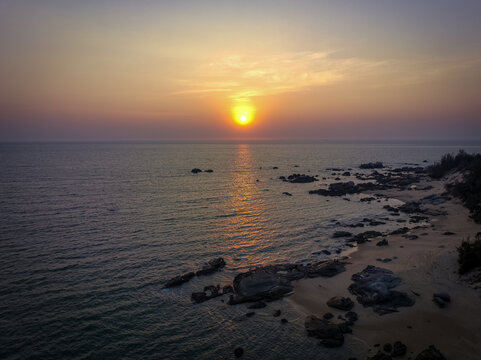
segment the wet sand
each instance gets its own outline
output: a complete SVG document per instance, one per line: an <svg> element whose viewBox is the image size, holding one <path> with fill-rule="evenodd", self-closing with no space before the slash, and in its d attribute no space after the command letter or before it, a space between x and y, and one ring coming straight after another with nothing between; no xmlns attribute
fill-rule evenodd
<svg viewBox="0 0 481 360"><path fill-rule="evenodd" d="M395 289L406 292L417 301L413 307L399 307L399 312L381 316L375 313L371 307L365 308L356 301L353 310L358 313L359 319L352 327L353 331L352 335L346 335L344 346L348 349L355 349L356 356L361 359L375 354L385 343L399 340L408 346L408 353L401 358L415 358L417 354L433 343L448 359L479 359L481 352L481 298L479 290L475 290L459 279L456 247L468 236L472 238L481 230L481 225L475 223L469 217L469 212L458 199L453 199L439 205L424 205L429 209L445 210L448 214L444 216L430 216L430 223L418 229L410 230L409 235L418 235L416 240L409 240L399 235L390 235L385 237L389 241L389 246L375 246L383 237L375 238L370 242L359 245L356 251L350 253L346 271L332 278L303 279L295 282L294 294L288 298L295 307L307 315L313 314L320 317L327 312L333 313L336 318L346 312L327 307L326 301L333 296L344 296L354 298L347 289L350 284L352 275L363 270L368 264L391 270L402 279L402 283ZM395 198L405 202L420 199L431 194L441 194L444 190L444 181L433 181L417 186L434 185L432 190L392 190L375 192L391 198ZM444 308L440 308L431 300L434 292L445 292L451 295L451 302ZM378 262L378 258L392 258L398 256L389 263ZM443 235L445 231L454 232L454 235ZM414 295L411 291L417 292L419 296ZM380 347L373 346L380 343Z"/></svg>

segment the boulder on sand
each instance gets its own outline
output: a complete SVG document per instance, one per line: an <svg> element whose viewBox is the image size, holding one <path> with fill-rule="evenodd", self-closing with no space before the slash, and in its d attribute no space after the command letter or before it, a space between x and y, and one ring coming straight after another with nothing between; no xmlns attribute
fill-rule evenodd
<svg viewBox="0 0 481 360"><path fill-rule="evenodd" d="M337 347L342 345L344 341L344 337L343 333L338 325L334 324L322 319L320 319L313 315L311 315L306 317L305 322L305 328L309 336L313 336L318 338L322 340L321 344L327 347Z"/></svg>
<svg viewBox="0 0 481 360"><path fill-rule="evenodd" d="M334 308L346 311L348 311L352 309L354 305L353 301L349 298L344 297L340 296L336 296L331 298L327 301L327 305Z"/></svg>

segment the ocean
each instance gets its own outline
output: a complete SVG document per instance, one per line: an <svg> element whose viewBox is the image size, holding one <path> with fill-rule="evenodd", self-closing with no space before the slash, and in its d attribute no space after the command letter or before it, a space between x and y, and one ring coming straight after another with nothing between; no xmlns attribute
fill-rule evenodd
<svg viewBox="0 0 481 360"><path fill-rule="evenodd" d="M324 142L320 143L202 143L56 143L0 144L0 359L231 359L236 346L245 348L244 359L335 359L344 349L324 349L312 338L308 338L304 329L304 315L285 298L257 311L255 316L241 321L237 318L248 311L246 305L228 306L224 296L201 304L193 304L189 295L207 285L229 285L236 274L258 265L279 262L305 262L336 256L336 250L344 248L343 240L331 238L334 231L348 229L334 223L351 224L366 218L386 217L383 205L400 203L396 200L361 202L362 194L349 196L350 200L307 194L339 178L343 181L354 180L353 176L339 176L340 171L326 170L335 167L358 173L360 163L379 161L394 167L431 164L445 154L464 149L468 152L481 152L481 143L443 142L399 142L389 143ZM204 262L222 256L228 265L223 270L213 275L195 278L180 287L163 289L164 282L174 276L200 268ZM318 175L319 182L304 184L285 183L278 178L293 173ZM271 312L278 308L289 322L283 325ZM375 227L382 232L396 227L395 222ZM192 174L192 168L214 171ZM334 255L321 254L324 248Z"/></svg>

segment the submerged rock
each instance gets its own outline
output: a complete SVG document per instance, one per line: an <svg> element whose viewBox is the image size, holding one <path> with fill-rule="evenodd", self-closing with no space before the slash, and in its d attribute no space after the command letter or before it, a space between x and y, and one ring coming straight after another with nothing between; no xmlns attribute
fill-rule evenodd
<svg viewBox="0 0 481 360"><path fill-rule="evenodd" d="M386 188L384 186L372 183L362 183L356 184L352 181L347 182L339 182L330 184L328 189L324 189L314 190L309 191L309 194L316 194L326 196L343 196L349 194L354 194L370 190L381 190Z"/></svg>
<svg viewBox="0 0 481 360"><path fill-rule="evenodd" d="M218 271L222 268L225 267L226 263L222 257L211 260L204 265L201 270L200 270L195 273L197 276L202 275L211 274Z"/></svg>
<svg viewBox="0 0 481 360"><path fill-rule="evenodd" d="M164 288L168 288L178 286L188 281L194 277L195 275L195 273L194 272L190 272L179 276L177 276L167 281L163 287Z"/></svg>
<svg viewBox="0 0 481 360"><path fill-rule="evenodd" d="M311 315L306 317L305 322L305 328L309 336L313 336L321 339L321 344L327 347L338 347L342 345L344 341L344 336L341 330L338 325L329 322L325 320L320 319L313 315Z"/></svg>
<svg viewBox="0 0 481 360"><path fill-rule="evenodd" d="M292 183L309 183L313 182L318 181L318 179L312 176L311 176L304 174L292 174L287 177L287 180Z"/></svg>
<svg viewBox="0 0 481 360"><path fill-rule="evenodd" d="M392 289L401 283L401 279L394 275L392 271L385 269L376 267L372 265L368 265L363 271L352 275L353 282L348 289L350 293L356 296L357 301L365 307L372 306L374 311L381 315L396 311L398 307L414 305L415 301L405 293L393 290Z"/></svg>

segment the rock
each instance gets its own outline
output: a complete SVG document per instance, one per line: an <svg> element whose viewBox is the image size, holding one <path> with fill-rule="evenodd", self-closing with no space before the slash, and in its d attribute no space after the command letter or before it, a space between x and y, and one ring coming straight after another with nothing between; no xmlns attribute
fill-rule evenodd
<svg viewBox="0 0 481 360"><path fill-rule="evenodd" d="M321 250L321 254L322 253L326 255L331 255L331 252L327 250L323 249L325 250Z"/></svg>
<svg viewBox="0 0 481 360"><path fill-rule="evenodd" d="M347 171L341 174L344 176L351 176L351 173L349 171Z"/></svg>
<svg viewBox="0 0 481 360"><path fill-rule="evenodd" d="M389 244L387 240L388 239L384 239L376 243L376 246L388 246Z"/></svg>
<svg viewBox="0 0 481 360"><path fill-rule="evenodd" d="M265 302L259 301L249 306L248 305L248 309L258 309L266 307L268 305Z"/></svg>
<svg viewBox="0 0 481 360"><path fill-rule="evenodd" d="M273 316L275 317L279 317L281 314L281 310L276 310L273 312Z"/></svg>
<svg viewBox="0 0 481 360"><path fill-rule="evenodd" d="M401 342L400 341L396 341L393 345L393 346L391 354L392 357L397 357L405 355L407 351L407 346Z"/></svg>
<svg viewBox="0 0 481 360"><path fill-rule="evenodd" d="M344 322L339 324L338 325L338 326L341 332L344 334L348 333L352 333L352 329L349 326L353 324L350 322Z"/></svg>
<svg viewBox="0 0 481 360"><path fill-rule="evenodd" d="M448 235L446 236L455 235L455 233L453 232L447 231L442 234L444 235Z"/></svg>
<svg viewBox="0 0 481 360"><path fill-rule="evenodd" d="M238 358L242 356L244 352L244 349L242 347L238 347L234 350L234 354L236 358Z"/></svg>
<svg viewBox="0 0 481 360"><path fill-rule="evenodd" d="M394 235L407 234L405 233L409 232L409 228L405 227L401 227L403 228L399 228L391 232L390 235Z"/></svg>
<svg viewBox="0 0 481 360"><path fill-rule="evenodd" d="M368 182L369 183L362 183L356 184L352 181L347 182L339 182L330 184L328 189L311 190L308 194L316 194L326 196L344 196L348 194L354 194L363 192L371 190L381 190L387 187L380 185Z"/></svg>
<svg viewBox="0 0 481 360"><path fill-rule="evenodd" d="M282 318L281 321L282 324L284 324L288 322L288 320L284 318Z"/></svg>
<svg viewBox="0 0 481 360"><path fill-rule="evenodd" d="M422 213L423 211L420 207L420 202L412 201L398 207L398 210L409 214L414 213Z"/></svg>
<svg viewBox="0 0 481 360"><path fill-rule="evenodd" d="M333 238L348 237L352 236L352 233L345 231L337 231L333 234Z"/></svg>
<svg viewBox="0 0 481 360"><path fill-rule="evenodd" d="M281 194L288 196L292 196L292 194L288 192L284 192Z"/></svg>
<svg viewBox="0 0 481 360"><path fill-rule="evenodd" d="M331 298L327 301L327 305L334 308L347 311L352 309L354 305L353 301L349 298L344 297L340 296L336 296Z"/></svg>
<svg viewBox="0 0 481 360"><path fill-rule="evenodd" d="M211 173L215 172L211 169L208 169L204 171L207 173Z"/></svg>
<svg viewBox="0 0 481 360"><path fill-rule="evenodd" d="M441 299L445 302L450 302L451 300L450 295L446 293L437 293L433 294L433 297L437 297Z"/></svg>
<svg viewBox="0 0 481 360"><path fill-rule="evenodd" d="M418 354L415 360L447 360L444 356L434 345L430 345L428 349L423 350L422 352Z"/></svg>
<svg viewBox="0 0 481 360"><path fill-rule="evenodd" d="M381 315L396 311L398 307L414 305L415 301L405 293L393 290L392 289L401 283L401 279L394 275L392 271L370 265L368 265L363 271L352 275L353 282L348 289L350 293L356 296L357 301L365 307L372 306L374 311Z"/></svg>
<svg viewBox="0 0 481 360"><path fill-rule="evenodd" d="M384 235L380 232L376 231L369 230L371 231L366 231L358 234L354 236L350 239L350 241L356 242L359 244L365 243L366 242L371 238L378 237Z"/></svg>
<svg viewBox="0 0 481 360"><path fill-rule="evenodd" d="M277 166L273 166L272 169L278 169L278 167Z"/></svg>
<svg viewBox="0 0 481 360"><path fill-rule="evenodd" d="M392 357L388 355L381 352L382 351L377 351L379 352L374 355L374 356L366 358L369 360L392 360Z"/></svg>
<svg viewBox="0 0 481 360"><path fill-rule="evenodd" d="M351 322L356 322L358 319L358 315L357 313L352 311L348 311L345 316L346 316L346 319Z"/></svg>
<svg viewBox="0 0 481 360"><path fill-rule="evenodd" d="M342 345L344 341L344 336L340 329L338 325L332 324L325 320L320 319L313 315L311 315L306 317L305 322L305 327L307 331L309 336L313 336L321 339L322 340L327 340L324 342L320 341L322 345L329 347L337 347Z"/></svg>
<svg viewBox="0 0 481 360"><path fill-rule="evenodd" d="M231 285L227 285L223 287L222 293L224 294L233 293L233 287Z"/></svg>
<svg viewBox="0 0 481 360"><path fill-rule="evenodd" d="M235 277L233 282L234 286L234 294L229 300L228 304L236 304L244 302L265 300L270 301L279 299L291 292L293 288L289 281L279 275L270 273L263 269L257 269L244 273L240 274Z"/></svg>
<svg viewBox="0 0 481 360"><path fill-rule="evenodd" d="M203 266L201 270L199 270L194 274L197 275L197 276L211 274L218 271L222 268L225 267L226 264L223 258L219 258L213 259L211 260Z"/></svg>
<svg viewBox="0 0 481 360"><path fill-rule="evenodd" d="M373 169L384 168L384 166L382 162L368 162L370 163L365 163L360 165L360 169Z"/></svg>
<svg viewBox="0 0 481 360"><path fill-rule="evenodd" d="M451 199L452 198L441 195L436 194L432 194L432 195L427 196L422 199L421 200L422 203L426 203L434 205L437 205L442 204Z"/></svg>
<svg viewBox="0 0 481 360"><path fill-rule="evenodd" d="M385 345L384 343L383 349L385 352L390 353L392 350L392 345L390 343L386 343Z"/></svg>
<svg viewBox="0 0 481 360"><path fill-rule="evenodd" d="M318 179L312 176L311 176L304 174L292 174L287 177L287 180L291 183L309 183L313 182L318 181Z"/></svg>
<svg viewBox="0 0 481 360"><path fill-rule="evenodd" d="M251 317L255 315L255 312L249 312L244 315L247 317Z"/></svg>
<svg viewBox="0 0 481 360"><path fill-rule="evenodd" d="M191 294L191 299L196 303L201 303L210 299L211 298L207 296L206 292L195 292Z"/></svg>
<svg viewBox="0 0 481 360"><path fill-rule="evenodd" d="M195 174L202 172L202 170L197 168L195 168L190 171Z"/></svg>
<svg viewBox="0 0 481 360"><path fill-rule="evenodd" d="M177 276L167 281L163 287L164 288L168 288L181 285L182 284L188 281L195 276L194 272L190 272L182 275L178 276Z"/></svg>
<svg viewBox="0 0 481 360"><path fill-rule="evenodd" d="M328 277L332 277L346 270L345 269L344 263L336 261L332 261L324 265L315 265L308 268L306 272L308 278L309 277L315 277L319 276Z"/></svg>
<svg viewBox="0 0 481 360"><path fill-rule="evenodd" d="M417 235L404 235L405 238L409 240L415 240L419 238Z"/></svg>
<svg viewBox="0 0 481 360"><path fill-rule="evenodd" d="M362 198L361 197L360 202L369 202L375 200L377 200L373 197L368 197L364 198Z"/></svg>
<svg viewBox="0 0 481 360"><path fill-rule="evenodd" d="M325 313L323 316L323 319L328 320L332 319L334 315L332 313L328 312L329 313Z"/></svg>
<svg viewBox="0 0 481 360"><path fill-rule="evenodd" d="M445 306L445 302L441 298L434 296L433 297L433 302L437 304L440 308L444 308Z"/></svg>

